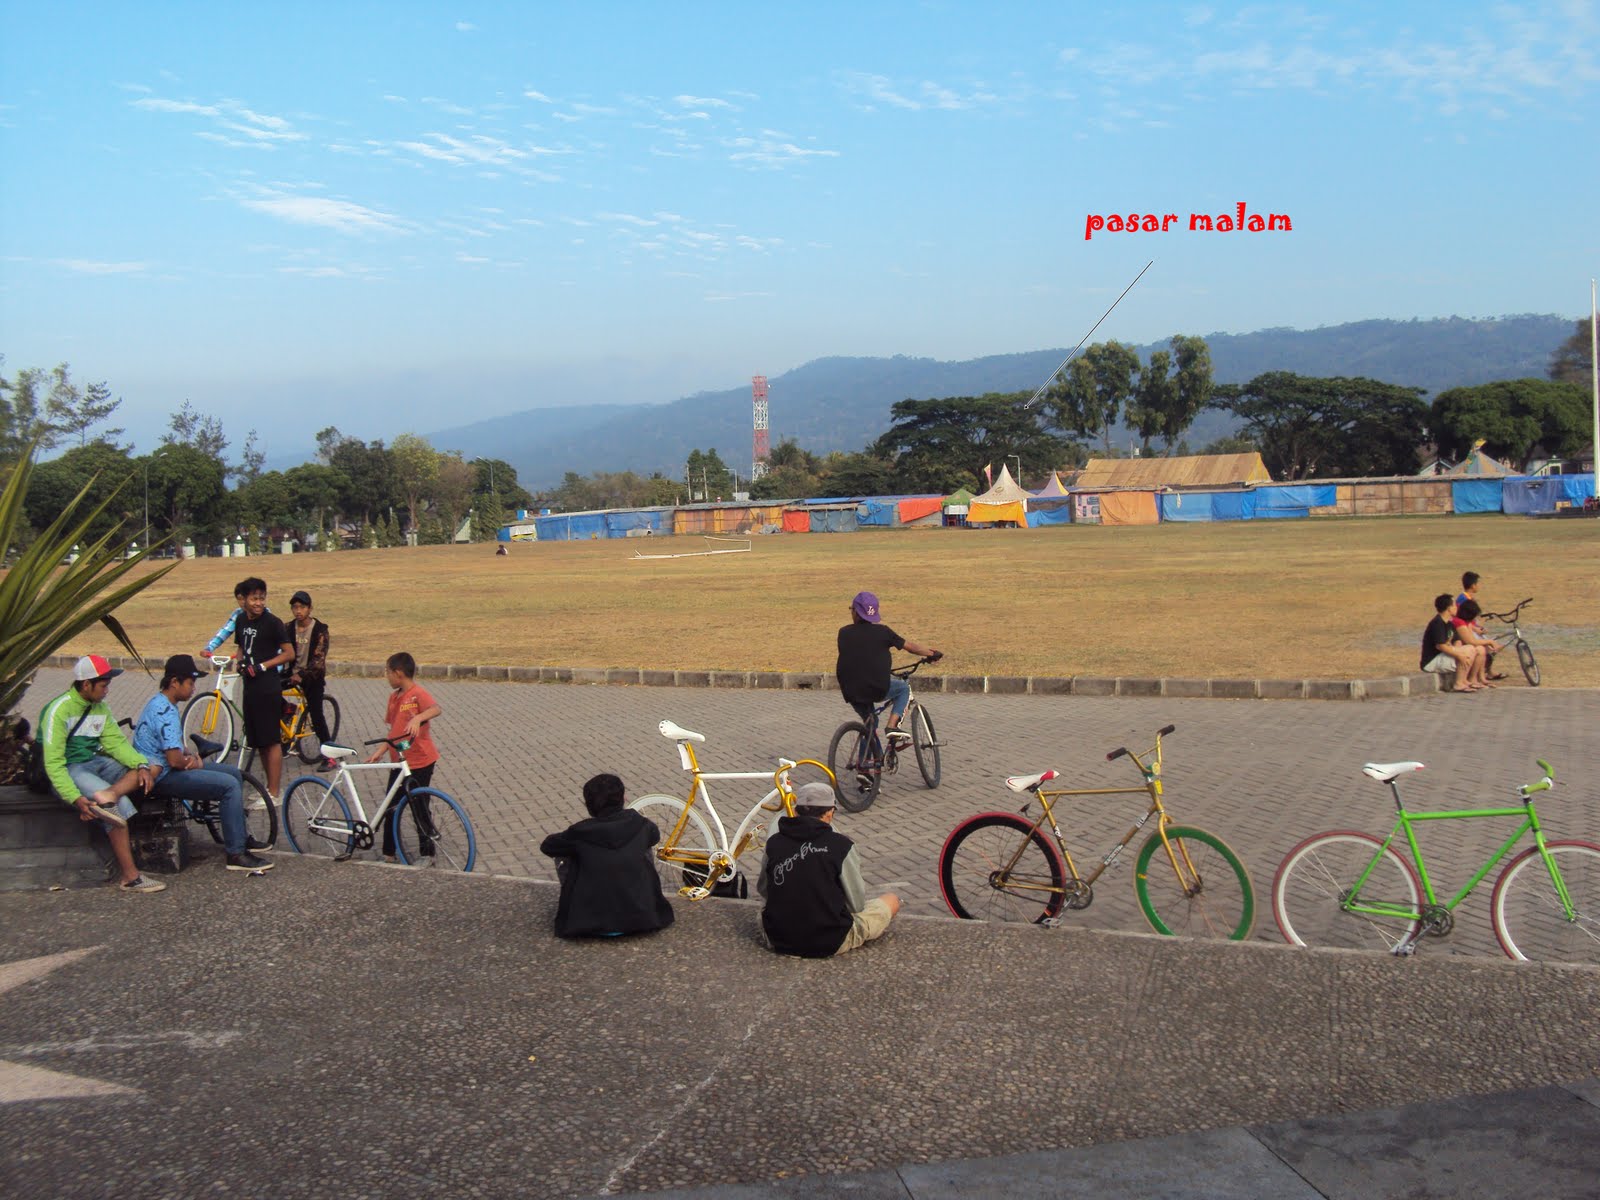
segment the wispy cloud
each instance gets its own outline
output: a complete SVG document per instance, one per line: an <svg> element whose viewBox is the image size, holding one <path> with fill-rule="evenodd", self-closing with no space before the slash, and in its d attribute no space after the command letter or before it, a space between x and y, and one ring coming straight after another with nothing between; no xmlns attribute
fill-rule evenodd
<svg viewBox="0 0 1600 1200"><path fill-rule="evenodd" d="M764 130L757 136L744 136L727 139L724 144L730 148L729 160L734 162L769 168L779 168L796 164L812 158L829 158L841 156L838 150L806 148L796 145L782 134Z"/></svg>
<svg viewBox="0 0 1600 1200"><path fill-rule="evenodd" d="M455 23L455 29L459 32L471 32L477 30L478 27L473 23L465 21L459 21Z"/></svg>
<svg viewBox="0 0 1600 1200"><path fill-rule="evenodd" d="M130 102L131 106L149 112L207 118L213 128L197 131L196 136L211 142L235 148L272 148L279 144L306 141L307 135L294 129L290 121L282 117L260 113L235 100L223 99L210 103L153 96L143 96Z"/></svg>
<svg viewBox="0 0 1600 1200"><path fill-rule="evenodd" d="M148 271L151 265L146 262L113 262L79 259L55 259L53 264L73 273L100 276L139 274Z"/></svg>
<svg viewBox="0 0 1600 1200"><path fill-rule="evenodd" d="M980 85L964 92L937 82L925 80L914 83L898 83L882 75L863 72L846 71L837 73L836 79L840 87L859 104L870 110L882 106L910 111L972 109L995 102L999 98L993 91Z"/></svg>
<svg viewBox="0 0 1600 1200"><path fill-rule="evenodd" d="M238 202L244 207L293 224L327 228L343 234L402 233L411 231L409 223L394 215L349 201L319 196L299 195L263 189L260 194L238 196Z"/></svg>

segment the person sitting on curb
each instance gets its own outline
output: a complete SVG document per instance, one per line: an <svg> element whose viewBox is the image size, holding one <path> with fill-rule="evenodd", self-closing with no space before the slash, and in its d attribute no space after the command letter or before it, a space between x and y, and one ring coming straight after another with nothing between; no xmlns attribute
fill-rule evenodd
<svg viewBox="0 0 1600 1200"><path fill-rule="evenodd" d="M784 955L820 958L843 954L883 935L902 905L897 895L888 892L867 902L859 858L852 840L832 829L836 801L832 787L816 781L802 785L795 793L795 816L779 818L777 832L767 840L757 889L764 901L760 925L770 948Z"/></svg>
<svg viewBox="0 0 1600 1200"><path fill-rule="evenodd" d="M182 725L178 705L192 699L196 679L204 674L189 654L171 656L165 663L159 691L143 707L134 729L133 748L161 766L151 795L181 799L197 805L214 805L220 819L225 855L225 869L237 871L265 871L276 864L254 853L269 847L247 835L239 770L229 764L208 764L183 747Z"/></svg>
<svg viewBox="0 0 1600 1200"><path fill-rule="evenodd" d="M1452 623L1457 640L1479 654L1475 680L1482 686L1491 688L1497 686L1490 678L1489 671L1494 655L1504 649L1499 643L1484 636L1477 622L1481 614L1481 608L1475 600L1469 600L1464 603L1458 603Z"/></svg>
<svg viewBox="0 0 1600 1200"><path fill-rule="evenodd" d="M1420 670L1442 674L1454 671L1454 685L1450 690L1457 693L1482 690L1482 686L1471 681L1471 675L1477 669L1480 656L1475 648L1462 645L1456 638L1452 621L1456 614L1456 604L1448 594L1439 594L1435 600L1436 614L1427 626L1422 639Z"/></svg>
<svg viewBox="0 0 1600 1200"><path fill-rule="evenodd" d="M555 859L562 886L555 918L555 933L562 938L611 937L656 931L672 925L676 915L662 891L660 879L649 848L661 839L658 827L639 813L625 808L625 787L618 776L602 773L585 782L582 795L590 817L542 840L541 853Z"/></svg>
<svg viewBox="0 0 1600 1200"><path fill-rule="evenodd" d="M98 655L85 655L75 663L72 687L45 707L38 723L44 765L53 789L62 801L78 809L81 821L99 821L110 841L124 892L156 893L165 890L166 884L143 877L134 862L127 823L137 810L127 796L139 788L147 791L155 778L155 768L126 741L106 701L112 679L123 672Z"/></svg>
<svg viewBox="0 0 1600 1200"><path fill-rule="evenodd" d="M1482 603L1478 599L1478 591L1480 584L1480 576L1477 572L1467 571L1462 574L1462 592L1455 597L1458 610L1469 601L1478 602L1480 618L1482 611ZM1495 651L1489 651L1485 665L1485 681L1496 681L1506 679L1506 674L1495 670ZM1478 634L1488 636L1480 620L1474 619L1473 628Z"/></svg>

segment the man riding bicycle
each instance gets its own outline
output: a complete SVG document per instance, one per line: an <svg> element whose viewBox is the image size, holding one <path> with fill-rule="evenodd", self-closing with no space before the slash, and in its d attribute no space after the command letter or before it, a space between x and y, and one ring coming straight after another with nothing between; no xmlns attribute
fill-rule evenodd
<svg viewBox="0 0 1600 1200"><path fill-rule="evenodd" d="M871 592L859 592L851 602L852 622L838 631L836 675L842 697L853 706L864 722L871 722L874 706L887 698L892 702L892 710L884 729L890 744L898 747L910 740L910 734L898 728L910 698L910 686L907 681L892 675L892 650L901 649L926 658L938 659L943 653L907 640L882 623L878 598Z"/></svg>

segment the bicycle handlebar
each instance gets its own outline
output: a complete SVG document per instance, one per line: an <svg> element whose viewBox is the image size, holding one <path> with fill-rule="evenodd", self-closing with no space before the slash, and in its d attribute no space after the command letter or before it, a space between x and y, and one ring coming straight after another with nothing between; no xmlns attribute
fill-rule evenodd
<svg viewBox="0 0 1600 1200"><path fill-rule="evenodd" d="M1536 759L1536 763L1544 772L1544 777L1540 782L1533 784L1521 785L1517 791L1525 797L1533 793L1551 789L1555 783L1553 766L1544 759Z"/></svg>
<svg viewBox="0 0 1600 1200"><path fill-rule="evenodd" d="M1128 755L1130 751L1125 747L1119 747L1106 755L1107 761L1113 761L1118 758ZM1170 724L1157 731L1156 736L1158 743L1161 738L1175 732L1177 726Z"/></svg>
<svg viewBox="0 0 1600 1200"><path fill-rule="evenodd" d="M403 752L411 747L411 739L394 739L386 737L363 741L363 746L373 746L383 744L387 745L393 749Z"/></svg>
<svg viewBox="0 0 1600 1200"><path fill-rule="evenodd" d="M918 670L922 665L936 663L944 657L943 651L935 654L923 657L908 665L892 669L891 674L901 678L908 678Z"/></svg>
<svg viewBox="0 0 1600 1200"><path fill-rule="evenodd" d="M1518 603L1514 608L1503 613L1481 613L1480 616L1493 619L1510 624L1515 621L1524 607L1532 603L1533 597L1529 597Z"/></svg>

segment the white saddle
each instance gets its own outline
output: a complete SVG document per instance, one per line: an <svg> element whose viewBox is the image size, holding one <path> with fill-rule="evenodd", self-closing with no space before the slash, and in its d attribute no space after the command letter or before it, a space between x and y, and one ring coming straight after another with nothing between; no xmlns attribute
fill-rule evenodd
<svg viewBox="0 0 1600 1200"><path fill-rule="evenodd" d="M1056 779L1059 774L1053 770L1047 770L1038 774L1009 777L1005 780L1006 786L1011 790L1019 793L1032 791L1043 783Z"/></svg>
<svg viewBox="0 0 1600 1200"><path fill-rule="evenodd" d="M703 743L707 740L704 735L686 729L668 720L662 720L658 727L662 736L675 741L694 741Z"/></svg>
<svg viewBox="0 0 1600 1200"><path fill-rule="evenodd" d="M324 757L335 760L340 760L353 757L358 752L353 748L339 745L329 742L321 743L321 752Z"/></svg>
<svg viewBox="0 0 1600 1200"><path fill-rule="evenodd" d="M1404 773L1425 769L1425 764L1413 761L1391 763L1367 763L1362 769L1366 775L1382 783L1388 783Z"/></svg>

